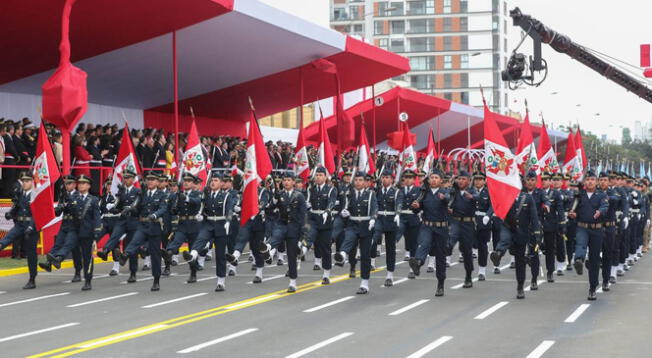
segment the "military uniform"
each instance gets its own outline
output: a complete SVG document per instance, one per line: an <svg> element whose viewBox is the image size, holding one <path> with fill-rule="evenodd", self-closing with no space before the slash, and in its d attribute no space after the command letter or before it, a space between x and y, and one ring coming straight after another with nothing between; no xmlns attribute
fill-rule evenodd
<svg viewBox="0 0 652 358"><path fill-rule="evenodd" d="M93 275L93 244L99 240L102 229L101 215L99 208L99 199L95 196L87 192L83 194L79 192L76 200L78 205L73 205L73 213L74 217L79 218L76 224L76 231L77 237L81 251L83 266L84 278L85 282L82 290L91 290L91 282ZM92 180L81 174L77 180L77 184L84 183L92 184Z"/></svg>
<svg viewBox="0 0 652 358"><path fill-rule="evenodd" d="M549 207L549 211L542 209L543 249L546 263L547 279L548 282L554 282L554 274L557 268L556 261L564 261L566 253L562 250L558 250L559 237L561 236L559 232L561 224L564 220L564 204L561 192L551 187L542 190L548 199Z"/></svg>
<svg viewBox="0 0 652 358"><path fill-rule="evenodd" d="M72 282L77 282L81 280L81 271L83 267L81 256L81 249L77 242L72 240L74 238L68 234L75 229L75 219L71 212L71 205L77 194L77 192L74 188L70 191L65 190L60 194L59 203L55 209L56 216L62 215L62 221L58 232L55 238L55 242L49 253L55 252L65 247L64 251L71 254L75 271ZM64 183L75 183L77 178L71 175L64 176Z"/></svg>
<svg viewBox="0 0 652 358"><path fill-rule="evenodd" d="M244 225L239 230L238 237L234 247L233 255L227 254L227 260L233 265L237 265L240 256L247 242L254 257L254 265L256 269L255 277L253 283L261 283L262 279L264 263L264 258L260 251L262 244L264 252L268 248L264 245L265 229L265 221L269 220L265 215L266 210L271 202L271 192L262 186L258 186L258 196L259 210L257 215L253 218L249 218ZM241 225L238 221L236 225Z"/></svg>
<svg viewBox="0 0 652 358"><path fill-rule="evenodd" d="M492 226L491 219L493 215L493 210L489 194L488 188L484 186L480 188L474 188L476 193L475 222L476 226L476 235L478 250L478 263L479 269L478 278L480 281L484 281L486 277L486 270L488 255L488 244L491 238L492 232ZM485 179L484 173L476 173L473 178Z"/></svg>
<svg viewBox="0 0 652 358"><path fill-rule="evenodd" d="M417 247L417 242L421 223L418 216L410 209L412 203L418 198L422 188L415 186L404 186L399 189L403 192L403 201L401 204L402 209L400 213L400 223L398 236L399 240L403 236L405 245L405 256L406 260L415 255ZM414 176L414 173L410 171L406 171L403 176Z"/></svg>
<svg viewBox="0 0 652 358"><path fill-rule="evenodd" d="M375 246L379 245L382 241L384 235L386 249L387 277L385 283L385 287L393 286L393 273L395 269L396 259L396 244L398 240L397 233L399 231L400 217L400 213L402 209L403 197L403 191L391 185L387 187L381 185L376 191L376 195L378 204L378 217L375 223L372 248L372 256L374 256ZM387 172L382 174L384 177L392 174Z"/></svg>
<svg viewBox="0 0 652 358"><path fill-rule="evenodd" d="M540 273L539 245L530 245L528 248L528 264L529 262L532 277L531 290L538 290L538 277ZM544 219L544 213L548 214L546 207L551 209L551 204L544 190L539 188L535 188L529 193L534 200L539 217L539 221L543 227ZM531 171L528 176L532 177L533 173Z"/></svg>
<svg viewBox="0 0 652 358"><path fill-rule="evenodd" d="M331 244L333 215L332 212L337 200L337 189L328 184L317 185L313 184L308 188L307 201L310 208L308 215L309 232L307 239L308 248L314 243L315 249L315 253L319 252L322 259L322 266L324 270L323 281L324 284L330 284L330 271L332 267L331 256ZM321 167L316 170L326 176L326 169Z"/></svg>
<svg viewBox="0 0 652 358"><path fill-rule="evenodd" d="M449 203L450 217L450 226L449 249L448 255L451 255L452 248L459 242L459 248L462 254L466 275L463 287L468 288L472 287L472 281L471 277L474 269L472 251L473 241L476 235L475 224L475 218L477 194L473 188L469 186L463 190L455 185L450 195L451 199ZM470 176L465 172L461 172L459 176Z"/></svg>

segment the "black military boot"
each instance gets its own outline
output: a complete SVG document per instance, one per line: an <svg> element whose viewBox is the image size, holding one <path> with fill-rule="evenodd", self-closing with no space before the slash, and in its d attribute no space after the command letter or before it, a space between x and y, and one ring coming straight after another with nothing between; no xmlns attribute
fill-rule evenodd
<svg viewBox="0 0 652 358"><path fill-rule="evenodd" d="M595 289L590 289L589 294L587 299L591 301L593 301L597 300L597 296L596 291Z"/></svg>
<svg viewBox="0 0 652 358"><path fill-rule="evenodd" d="M438 281L437 287L436 291L435 296L438 297L444 296L444 282L442 281Z"/></svg>
<svg viewBox="0 0 652 358"><path fill-rule="evenodd" d="M104 248L102 249L97 251L96 255L104 261L107 261L108 259L108 254L109 252L105 249Z"/></svg>
<svg viewBox="0 0 652 358"><path fill-rule="evenodd" d="M160 290L159 277L155 277L154 280L153 284L151 288L151 291L155 292Z"/></svg>
<svg viewBox="0 0 652 358"><path fill-rule="evenodd" d="M170 276L171 273L170 264L167 264L166 262L164 269L162 273L163 276Z"/></svg>
<svg viewBox="0 0 652 358"><path fill-rule="evenodd" d="M131 272L129 278L127 279L127 283L135 283L136 281L136 274L135 272Z"/></svg>
<svg viewBox="0 0 652 358"><path fill-rule="evenodd" d="M92 289L91 282L91 280L85 280L85 282L82 288L80 289L83 291L87 291Z"/></svg>
<svg viewBox="0 0 652 358"><path fill-rule="evenodd" d="M80 282L81 280L81 276L79 271L75 271L75 273L72 279L71 278L71 282Z"/></svg>
<svg viewBox="0 0 652 358"><path fill-rule="evenodd" d="M553 274L552 272L548 272L547 275L547 282L550 283L554 283L554 279Z"/></svg>
<svg viewBox="0 0 652 358"><path fill-rule="evenodd" d="M580 259L576 259L574 262L574 267L578 275L582 275L584 266L582 260Z"/></svg>
<svg viewBox="0 0 652 358"><path fill-rule="evenodd" d="M531 281L530 291L534 291L538 290L538 283L536 278L533 278Z"/></svg>
<svg viewBox="0 0 652 358"><path fill-rule="evenodd" d="M34 289L36 287L35 282L35 278L31 276L27 283L23 286L23 289Z"/></svg>
<svg viewBox="0 0 652 358"><path fill-rule="evenodd" d="M503 252L499 251L492 251L490 255L490 259L493 264L495 267L499 267L500 266L500 262L504 254Z"/></svg>
<svg viewBox="0 0 652 358"><path fill-rule="evenodd" d="M188 284L192 283L196 283L197 282L196 271L197 270L191 269L190 275L187 281Z"/></svg>
<svg viewBox="0 0 652 358"><path fill-rule="evenodd" d="M467 272L466 274L465 281L462 287L465 288L471 288L473 287L472 278L471 272Z"/></svg>
<svg viewBox="0 0 652 358"><path fill-rule="evenodd" d="M521 282L517 284L517 294L516 298L519 299L524 299L525 297L524 289L523 287L523 283Z"/></svg>
<svg viewBox="0 0 652 358"><path fill-rule="evenodd" d="M422 264L419 260L413 257L409 259L409 265L412 270L413 273L414 271L415 276L419 276L420 274L420 268Z"/></svg>

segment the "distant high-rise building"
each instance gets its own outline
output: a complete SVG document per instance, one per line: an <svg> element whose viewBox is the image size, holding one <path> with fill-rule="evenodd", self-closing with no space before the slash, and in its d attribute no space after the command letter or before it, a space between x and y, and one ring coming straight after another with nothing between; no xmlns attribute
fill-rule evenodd
<svg viewBox="0 0 652 358"><path fill-rule="evenodd" d="M501 81L500 72L508 60L508 13L506 0L400 0L396 1L376 0L329 0L331 7L331 27L338 31L361 37L379 47L409 57L411 71L397 79L405 81L411 88L458 102L482 107L480 86L484 87L485 96L493 111L507 113L509 101L506 83Z"/></svg>

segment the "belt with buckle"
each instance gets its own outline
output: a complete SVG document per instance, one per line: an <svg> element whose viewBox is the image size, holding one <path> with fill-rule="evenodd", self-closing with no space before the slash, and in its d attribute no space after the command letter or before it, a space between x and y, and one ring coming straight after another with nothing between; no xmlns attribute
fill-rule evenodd
<svg viewBox="0 0 652 358"><path fill-rule="evenodd" d="M181 221L195 221L197 220L195 216L180 216L179 219Z"/></svg>
<svg viewBox="0 0 652 358"><path fill-rule="evenodd" d="M378 215L387 216L393 216L397 213L394 211L378 211L377 213Z"/></svg>
<svg viewBox="0 0 652 358"><path fill-rule="evenodd" d="M616 226L616 225L615 221L608 221L610 222L605 222L604 225L606 227L612 227Z"/></svg>
<svg viewBox="0 0 652 358"><path fill-rule="evenodd" d="M102 216L105 218L115 218L120 217L120 214L115 214L107 213Z"/></svg>
<svg viewBox="0 0 652 358"><path fill-rule="evenodd" d="M30 221L31 219L31 217L25 216L18 216L16 219L16 221Z"/></svg>
<svg viewBox="0 0 652 358"><path fill-rule="evenodd" d="M64 215L63 218L63 220L71 220L73 219L73 215Z"/></svg>
<svg viewBox="0 0 652 358"><path fill-rule="evenodd" d="M578 227L588 229L600 229L604 226L603 225L602 223L589 223L579 222L577 223Z"/></svg>
<svg viewBox="0 0 652 358"><path fill-rule="evenodd" d="M371 220L371 217L369 216L351 216L348 218L354 221L360 222L364 221Z"/></svg>
<svg viewBox="0 0 652 358"><path fill-rule="evenodd" d="M487 216L487 213L485 212L480 211L476 211L475 214L477 216Z"/></svg>
<svg viewBox="0 0 652 358"><path fill-rule="evenodd" d="M451 218L457 221L462 222L472 222L474 221L474 217L469 217L455 216L451 216Z"/></svg>
<svg viewBox="0 0 652 358"><path fill-rule="evenodd" d="M411 210L402 210L398 213L403 214L416 214Z"/></svg>
<svg viewBox="0 0 652 358"><path fill-rule="evenodd" d="M315 214L321 215L322 214L326 212L325 210L310 210L310 213Z"/></svg>
<svg viewBox="0 0 652 358"><path fill-rule="evenodd" d="M207 216L206 219L212 221L228 220L227 219L227 217L225 216Z"/></svg>
<svg viewBox="0 0 652 358"><path fill-rule="evenodd" d="M423 224L429 227L434 227L439 228L448 227L448 222L446 221L429 221L425 220L424 219Z"/></svg>

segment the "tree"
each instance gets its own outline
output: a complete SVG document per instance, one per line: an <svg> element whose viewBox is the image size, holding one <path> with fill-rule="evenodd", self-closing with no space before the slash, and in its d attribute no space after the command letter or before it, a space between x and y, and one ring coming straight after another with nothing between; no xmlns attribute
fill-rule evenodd
<svg viewBox="0 0 652 358"><path fill-rule="evenodd" d="M622 143L623 145L627 145L631 143L632 141L630 128L623 128L622 131Z"/></svg>

